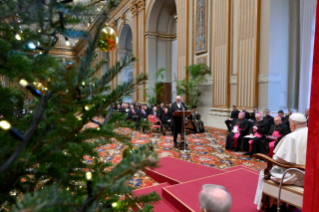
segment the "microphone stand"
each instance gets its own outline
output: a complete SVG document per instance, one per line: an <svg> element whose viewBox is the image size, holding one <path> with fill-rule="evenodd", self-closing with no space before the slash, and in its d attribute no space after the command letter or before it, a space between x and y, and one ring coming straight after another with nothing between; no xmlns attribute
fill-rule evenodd
<svg viewBox="0 0 319 212"><path fill-rule="evenodd" d="M186 145L186 130L185 115L185 106L184 108L183 103L180 104L182 104L183 112L183 121L184 129L183 127L184 131L183 134L184 132L184 150L182 150L185 154L187 152Z"/></svg>

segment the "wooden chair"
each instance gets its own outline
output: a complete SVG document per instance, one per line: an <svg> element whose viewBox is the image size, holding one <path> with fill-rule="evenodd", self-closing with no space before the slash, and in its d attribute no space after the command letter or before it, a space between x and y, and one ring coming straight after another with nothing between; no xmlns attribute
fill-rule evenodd
<svg viewBox="0 0 319 212"><path fill-rule="evenodd" d="M148 119L153 125L150 126L150 131L153 132L151 131L155 129L157 132L157 130L161 130L161 125L157 125L157 120L155 115L150 115L149 114Z"/></svg>
<svg viewBox="0 0 319 212"><path fill-rule="evenodd" d="M284 168L295 168L304 171L306 166L302 166L296 165L295 166L291 165L283 164L276 161L270 157L266 155L258 153L253 155L253 158L260 159L266 162L267 162L267 167L264 171L263 189L262 200L262 211L265 211L270 206L269 203L269 197L271 197L277 200L278 200L279 186L279 184L271 180L270 179L271 175L269 171L271 170L274 165ZM300 209L302 209L303 198L303 194L304 188L302 187L290 185L283 185L281 191L280 201L287 203L296 207Z"/></svg>

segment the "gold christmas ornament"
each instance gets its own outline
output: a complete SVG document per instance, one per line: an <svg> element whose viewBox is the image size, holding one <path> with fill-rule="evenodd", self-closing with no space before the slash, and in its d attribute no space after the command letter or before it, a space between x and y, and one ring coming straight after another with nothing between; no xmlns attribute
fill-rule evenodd
<svg viewBox="0 0 319 212"><path fill-rule="evenodd" d="M111 51L116 48L117 44L118 46L118 40L119 42L118 36L115 30L108 26L108 24L105 24L105 25L102 29L100 33L100 37L98 43L98 47L103 51L107 52Z"/></svg>

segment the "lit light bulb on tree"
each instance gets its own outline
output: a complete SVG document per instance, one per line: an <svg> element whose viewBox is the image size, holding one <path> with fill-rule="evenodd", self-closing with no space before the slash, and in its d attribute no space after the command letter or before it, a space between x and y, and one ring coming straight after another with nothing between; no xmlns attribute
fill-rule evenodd
<svg viewBox="0 0 319 212"><path fill-rule="evenodd" d="M23 140L23 137L20 132L11 126L11 124L5 120L1 121L0 122L0 128L5 131L7 131L15 138L19 140Z"/></svg>
<svg viewBox="0 0 319 212"><path fill-rule="evenodd" d="M15 35L16 40L20 40L19 41L21 40L21 36L18 34Z"/></svg>
<svg viewBox="0 0 319 212"><path fill-rule="evenodd" d="M29 49L34 50L36 49L36 45L32 42L29 42L27 45Z"/></svg>
<svg viewBox="0 0 319 212"><path fill-rule="evenodd" d="M33 95L37 97L41 97L41 92L28 83L25 79L21 79L19 82L19 84L29 90ZM34 84L35 85L36 85L35 81Z"/></svg>

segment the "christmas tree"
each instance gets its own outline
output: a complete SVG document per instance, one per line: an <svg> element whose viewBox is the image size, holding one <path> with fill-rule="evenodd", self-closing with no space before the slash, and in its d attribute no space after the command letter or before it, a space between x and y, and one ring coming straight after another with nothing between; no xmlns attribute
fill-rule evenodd
<svg viewBox="0 0 319 212"><path fill-rule="evenodd" d="M114 39L111 43L101 31L105 31L110 12L120 3L116 0L77 1L69 0L2 0L0 4L0 74L1 78L13 82L13 86L0 86L0 198L1 211L126 211L138 204L143 207L139 211L151 211L151 204L159 200L157 193L136 197L132 195L133 188L126 183L137 171L147 167L155 167L158 159L151 143L134 149L128 137L114 132L115 128L124 124L123 115L112 112L112 107L122 96L130 94L136 86L145 83L147 76L141 75L112 89L109 84L124 67L137 59L132 56L128 57L112 66L101 78L95 75L108 61L103 60L94 65L97 47L107 51L114 49ZM87 43L85 54L77 60L64 61L49 54L50 50L55 46L59 38L78 39ZM112 142L119 142L126 146L121 162L109 171L105 170L113 165L106 162L94 149ZM94 20L95 30L91 34L83 27ZM26 93L32 94L34 98L32 102L26 103ZM20 117L19 110L27 108L27 116ZM97 128L84 128L90 122L97 124ZM89 157L93 163L85 163L83 157Z"/></svg>

